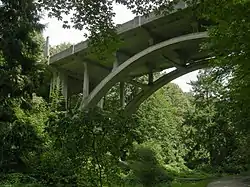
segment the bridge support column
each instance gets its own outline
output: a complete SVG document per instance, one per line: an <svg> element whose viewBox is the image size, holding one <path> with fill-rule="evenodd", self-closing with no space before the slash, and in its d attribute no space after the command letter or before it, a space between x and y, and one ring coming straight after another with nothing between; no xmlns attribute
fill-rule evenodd
<svg viewBox="0 0 250 187"><path fill-rule="evenodd" d="M125 84L124 82L120 82L120 107L123 108L125 107ZM119 54L115 53L114 52L115 60L113 63L113 67L112 71L115 71L119 65L118 55Z"/></svg>
<svg viewBox="0 0 250 187"><path fill-rule="evenodd" d="M60 72L60 77L61 87L61 91L65 101L65 107L67 110L68 106L68 76L64 73Z"/></svg>
<svg viewBox="0 0 250 187"><path fill-rule="evenodd" d="M117 57L117 53L114 53L115 59L115 61L113 63L113 67L112 71L114 71L119 65L118 58Z"/></svg>
<svg viewBox="0 0 250 187"><path fill-rule="evenodd" d="M50 60L50 49L49 40L49 36L47 36L46 39L45 47L44 52L44 56L47 60L47 64L51 63L49 62Z"/></svg>
<svg viewBox="0 0 250 187"><path fill-rule="evenodd" d="M120 82L120 107L123 108L125 107L125 83L124 82Z"/></svg>
<svg viewBox="0 0 250 187"><path fill-rule="evenodd" d="M152 85L154 80L153 73L151 70L148 75L148 85Z"/></svg>
<svg viewBox="0 0 250 187"><path fill-rule="evenodd" d="M84 66L84 74L83 89L83 97L84 101L88 96L89 94L89 77L87 63L85 63Z"/></svg>

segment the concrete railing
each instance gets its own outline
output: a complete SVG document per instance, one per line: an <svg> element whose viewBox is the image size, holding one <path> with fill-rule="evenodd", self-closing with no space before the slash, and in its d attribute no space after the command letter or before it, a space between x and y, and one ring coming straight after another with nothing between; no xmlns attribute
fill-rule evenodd
<svg viewBox="0 0 250 187"><path fill-rule="evenodd" d="M133 19L118 26L117 29L118 34L121 34L133 29L134 29L148 23L163 17L167 15L157 15L153 13L152 13L147 16L138 16ZM50 58L50 63L52 63L64 58L75 53L83 50L87 48L88 46L88 40L85 40L73 46L54 55ZM174 8L169 14L176 12L179 10L187 8L187 4L184 2L182 1L180 2L174 6Z"/></svg>

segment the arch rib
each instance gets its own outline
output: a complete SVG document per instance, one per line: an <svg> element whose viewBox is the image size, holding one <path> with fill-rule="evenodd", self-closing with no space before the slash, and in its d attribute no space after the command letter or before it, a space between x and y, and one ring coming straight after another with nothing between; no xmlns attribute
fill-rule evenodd
<svg viewBox="0 0 250 187"><path fill-rule="evenodd" d="M126 113L130 115L134 113L144 101L148 98L154 93L162 87L173 80L183 75L191 72L196 70L204 68L208 66L208 60L204 60L204 61L194 64L192 64L188 66L184 69L177 69L163 76L157 80L155 81L153 85L144 90L143 90L129 102L125 108Z"/></svg>
<svg viewBox="0 0 250 187"><path fill-rule="evenodd" d="M209 37L208 36L207 32L197 32L199 33L194 33L181 36L170 39L157 44L146 49L142 51L130 58L119 66L99 83L90 94L83 103L83 105L79 108L81 109L96 106L96 105L103 96L108 92L110 88L118 82L125 76L126 76L133 67L139 64L135 63L135 62L146 55L163 48L174 44L186 41L200 39L205 38Z"/></svg>

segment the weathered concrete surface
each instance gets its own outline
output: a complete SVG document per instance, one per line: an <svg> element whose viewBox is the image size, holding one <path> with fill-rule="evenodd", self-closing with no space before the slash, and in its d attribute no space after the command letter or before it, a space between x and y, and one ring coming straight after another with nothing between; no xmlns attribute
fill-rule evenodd
<svg viewBox="0 0 250 187"><path fill-rule="evenodd" d="M250 185L249 181L247 181L250 177L225 177L227 178L223 178L210 183L207 187L249 187Z"/></svg>
<svg viewBox="0 0 250 187"><path fill-rule="evenodd" d="M186 42L191 44L193 41L202 40L208 37L207 32L202 32L198 33L194 33L185 35L178 37L172 38L150 47L138 53L132 57L130 58L119 66L113 71L104 78L93 90L90 94L88 98L86 99L83 107L88 107L95 106L99 101L108 91L117 82L128 78L130 73L135 69L139 67L140 69L142 63L147 60L147 56L156 53L160 51L160 52L170 46L176 44L182 44ZM193 69L189 71L184 68L180 72L178 75L173 78L177 78L180 76L192 71L196 70L198 68L193 67ZM169 81L166 81L165 84L161 84L161 87L165 85ZM171 76L168 80L173 80ZM184 66L186 65L184 64L179 64ZM154 88L156 92L157 89Z"/></svg>

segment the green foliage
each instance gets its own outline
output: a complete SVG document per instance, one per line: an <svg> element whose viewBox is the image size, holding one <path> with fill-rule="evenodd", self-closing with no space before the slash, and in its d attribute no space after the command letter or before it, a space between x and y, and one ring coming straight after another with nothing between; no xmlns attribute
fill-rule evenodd
<svg viewBox="0 0 250 187"><path fill-rule="evenodd" d="M63 28L69 28L71 24L75 28L81 30L85 29L90 32L91 37L91 41L90 45L92 45L94 50L101 56L108 54L116 50L119 43L116 36L115 27L113 20L114 13L113 12L113 2L111 1L102 2L100 1L97 2L91 1L86 2L82 1L77 2L73 1L65 2L67 1L48 1L43 0L39 2L42 9L46 9L49 13L49 16L53 17L57 17L59 20L63 20ZM74 12L71 18L72 24L67 21L62 19L64 14L68 15L71 11L75 11ZM56 4L58 6L53 6ZM87 34L84 35L87 36Z"/></svg>
<svg viewBox="0 0 250 187"><path fill-rule="evenodd" d="M140 146L135 149L135 151L131 154L130 159L132 159L131 163L129 165L132 170L133 174L135 175L136 181L137 181L141 184L146 187L152 187L157 185L164 184L164 186L170 186L172 179L167 173L165 169L160 164L157 159L155 155L156 153L148 148L146 147Z"/></svg>
<svg viewBox="0 0 250 187"><path fill-rule="evenodd" d="M46 96L46 89L40 90L41 83L47 88L49 76L45 72L44 60L41 56L41 50L44 42L41 36L40 9L47 9L50 15L61 19L64 13L69 14L71 10L75 10L72 17L74 27L81 30L85 28L90 32L92 49L102 56L116 50L120 43L115 31L113 7L114 2L125 5L135 13L146 14L153 10L165 13L180 1L155 0L145 1L138 0L120 1L44 1L14 1L0 0L0 159L1 177L5 184L33 183L38 181L46 185L63 185L91 187L122 185L129 176L145 186L170 185L171 176L184 176L195 175L189 168L196 169L207 169L211 171L236 173L249 167L250 160L249 141L249 82L249 31L250 26L249 13L249 1L230 1L204 0L198 5L196 0L186 0L200 17L217 23L209 29L210 40L203 47L210 49L216 58L210 62L215 68L201 72L198 81L192 83L193 89L191 94L184 94L175 84L169 84L157 92L142 105L138 113L138 118L129 118L117 109L119 105L119 98L118 85L114 87L106 97L105 112L97 109L87 111L65 110L60 95L60 87L52 95L52 102L48 104L34 94ZM126 103L138 93L139 89L126 84L126 93L131 94L126 99ZM70 46L70 44L63 44L51 49L53 54ZM139 81L144 82L146 77L140 77ZM206 181L194 185L205 185ZM68 23L64 21L64 26L68 28ZM120 163L128 163L125 168ZM133 146L136 141L139 145ZM174 182L173 186L180 185Z"/></svg>
<svg viewBox="0 0 250 187"><path fill-rule="evenodd" d="M40 84L34 84L38 82L41 73L38 70L37 58L38 58L40 49L39 45L34 38L35 33L40 33L43 27L39 22L40 18L35 5L33 1L26 1L20 4L21 1L10 1L1 0L2 4L0 7L0 19L1 23L0 30L0 53L2 57L0 76L1 81L0 84L0 94L1 92L0 102L2 103L4 98L9 95L12 97L21 96L24 94L32 93L32 91L38 88ZM36 72L36 75L33 73Z"/></svg>
<svg viewBox="0 0 250 187"><path fill-rule="evenodd" d="M75 173L75 167L71 160L60 151L59 151L50 147L40 156L40 161L38 166L35 168L34 173L35 176L42 184L50 186L60 185L64 185L68 184L72 185L76 185L77 181L77 177Z"/></svg>
<svg viewBox="0 0 250 187"><path fill-rule="evenodd" d="M160 160L165 166L168 170L179 170L179 172L186 169L184 165L183 157L186 152L182 139L182 134L185 133L184 128L182 128L182 123L184 119L184 115L185 109L188 110L189 106L189 101L184 93L180 89L177 85L170 84L160 90L153 95L145 102L141 105L139 112L140 120L142 124L139 128L140 133L141 132L143 139L148 145L154 149L159 149L157 151L160 155Z"/></svg>
<svg viewBox="0 0 250 187"><path fill-rule="evenodd" d="M95 109L96 110L85 111L77 113L56 113L51 116L47 130L54 143L52 149L43 155L42 160L41 167L38 171L39 176L43 178L44 182L52 185L59 184L67 184L83 186L100 186L118 184L121 179L121 170L119 167L119 160L122 155L132 147L133 140L135 141L137 134L135 130L137 123L135 119L126 118L120 111L121 115L115 115L109 112L106 112Z"/></svg>
<svg viewBox="0 0 250 187"><path fill-rule="evenodd" d="M6 111L6 114L2 113L4 115L9 115L10 119L12 119L7 122L1 122L0 141L0 146L1 148L0 155L1 160L0 165L2 172L19 171L27 171L31 168L32 159L37 159L38 154L42 151L44 142L46 138L43 133L44 126L47 119L47 114L48 114L46 106L44 102L41 98L34 96L32 101L30 104L31 109L27 110L21 109L21 102L15 101L10 99L6 101L5 105L1 105L11 111Z"/></svg>
<svg viewBox="0 0 250 187"><path fill-rule="evenodd" d="M210 41L203 47L210 49L212 54L216 57L211 64L214 68L213 71L218 82L223 83L227 80L228 87L227 85L228 92L226 93L229 101L228 104L228 110L235 125L243 129L247 132L249 129L249 117L248 113L249 109L249 85L250 81L249 74L249 67L250 47L247 41L250 36L246 30L249 30L250 26L249 17L248 18L250 3L246 0L239 1L241 0L234 1L230 0L231 1L221 1L214 6L206 6L210 8L203 9L203 16L214 21L217 24L209 29L210 35ZM211 2L206 2L204 6L207 5Z"/></svg>
<svg viewBox="0 0 250 187"><path fill-rule="evenodd" d="M37 183L36 179L33 178L27 175L21 174L23 173L14 173L6 175L0 176L1 183L0 181L0 186L2 185L6 186L4 185L22 186L24 186L21 184L33 183ZM35 184L34 186L36 186Z"/></svg>
<svg viewBox="0 0 250 187"><path fill-rule="evenodd" d="M248 159L241 160L242 155L247 155L242 146L248 144L244 141L247 136L244 136L242 132L238 130L236 125L232 121L230 110L228 110L230 100L226 96L228 91L225 84L224 85L214 81L210 70L204 70L206 71L201 71L196 82L192 82L194 98L195 109L188 114L185 123L189 129L186 138L187 145L189 146L190 150L186 157L189 167L203 166L201 164L210 165L210 170L217 169L221 172L225 171L227 172L234 173L243 170L248 161Z"/></svg>
<svg viewBox="0 0 250 187"><path fill-rule="evenodd" d="M0 122L0 145L1 149L0 160L0 167L2 172L17 171L24 171L29 170L29 165L27 161L31 157L35 157L41 150L43 142L43 138L41 134L41 129L43 117L38 111L37 105L33 103L32 97L32 93L39 90L39 87L43 73L43 69L41 55L41 48L42 42L40 33L43 27L39 22L40 16L37 12L37 9L33 1L8 1L2 0L0 8L0 19L1 23L0 30L0 67Z"/></svg>
<svg viewBox="0 0 250 187"><path fill-rule="evenodd" d="M62 94L62 86L60 85L55 85L55 88L51 91L50 96L50 107L52 111L61 111L66 110L65 107L65 99Z"/></svg>

